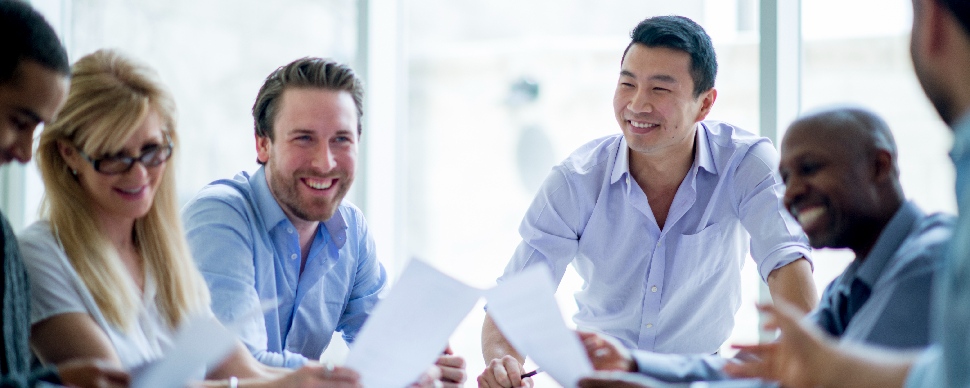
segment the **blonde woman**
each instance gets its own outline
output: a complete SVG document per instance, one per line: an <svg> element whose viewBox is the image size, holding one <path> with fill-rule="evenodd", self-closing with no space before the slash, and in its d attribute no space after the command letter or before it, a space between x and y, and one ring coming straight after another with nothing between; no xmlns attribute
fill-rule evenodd
<svg viewBox="0 0 970 388"><path fill-rule="evenodd" d="M32 285L31 345L42 360L50 364L78 358L103 359L129 369L156 360L170 347L173 334L189 316L213 314L209 308L209 292L187 249L177 211L172 155L177 146L174 102L151 69L113 51L102 50L81 58L73 67L70 93L60 116L42 132L37 158L46 190L42 219L25 230L19 237ZM224 363L206 372L207 386L357 386L357 374L344 368L328 369L314 364L293 372L262 366L240 344Z"/></svg>

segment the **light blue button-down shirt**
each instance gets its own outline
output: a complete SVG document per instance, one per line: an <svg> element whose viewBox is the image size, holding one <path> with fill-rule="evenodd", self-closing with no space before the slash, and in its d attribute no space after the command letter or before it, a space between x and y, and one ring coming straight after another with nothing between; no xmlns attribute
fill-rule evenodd
<svg viewBox="0 0 970 388"><path fill-rule="evenodd" d="M503 277L532 265L547 265L558 282L571 262L586 283L576 297L579 311L573 318L579 328L596 330L618 338L625 346L665 353L711 353L717 351L733 329L734 315L741 303L740 272L749 249L763 279L772 271L810 253L806 237L781 204L783 186L775 170L779 156L768 140L722 122L706 121L697 125L695 160L676 193L663 230L659 228L646 197L629 172L629 150L622 134L601 138L584 145L555 168L543 184L520 226L521 242L507 266Z"/></svg>
<svg viewBox="0 0 970 388"><path fill-rule="evenodd" d="M263 168L251 176L243 172L233 178L214 182L202 189L182 212L190 248L211 290L213 311L223 323L241 325L241 338L258 361L271 366L298 367L309 359L317 359L328 345L334 331L340 331L348 342L352 341L378 300L378 296L387 281L385 270L376 258L374 242L370 236L361 211L348 202L342 203L333 217L321 224L311 244L304 270L300 274L301 258L298 233L269 190ZM280 305L262 314L251 314L259 310L261 301L275 299Z"/></svg>
<svg viewBox="0 0 970 388"><path fill-rule="evenodd" d="M865 259L853 261L848 268L825 289L818 307L805 319L814 323L830 334L837 335L841 332L840 341L844 343L864 343L897 349L923 348L930 343L931 317L930 306L933 295L934 279L943 263L943 255L954 226L954 216L941 214L925 215L914 203L908 202L903 204L885 227ZM666 381L677 382L704 380L719 380L729 378L721 369L729 360L718 356L706 355L673 355L634 351L634 357L641 373ZM856 279L870 287L871 295L844 328L839 327L844 318L839 308L840 294Z"/></svg>
<svg viewBox="0 0 970 388"><path fill-rule="evenodd" d="M970 112L968 112L953 126L955 137L951 156L956 168L956 193L960 215L943 271L938 282L937 293L934 304L937 325L934 334L934 346L923 354L911 370L906 383L906 387L970 387L970 236L970 173Z"/></svg>

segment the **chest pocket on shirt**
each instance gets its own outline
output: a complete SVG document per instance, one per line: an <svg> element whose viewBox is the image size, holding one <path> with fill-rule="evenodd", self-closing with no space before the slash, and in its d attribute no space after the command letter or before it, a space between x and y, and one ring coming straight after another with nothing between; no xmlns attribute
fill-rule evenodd
<svg viewBox="0 0 970 388"><path fill-rule="evenodd" d="M668 252L668 255L672 254L676 274L680 275L685 284L696 285L703 283L716 274L725 265L725 249L719 224L712 224L695 234L681 235L675 252ZM668 263L672 261L668 258Z"/></svg>

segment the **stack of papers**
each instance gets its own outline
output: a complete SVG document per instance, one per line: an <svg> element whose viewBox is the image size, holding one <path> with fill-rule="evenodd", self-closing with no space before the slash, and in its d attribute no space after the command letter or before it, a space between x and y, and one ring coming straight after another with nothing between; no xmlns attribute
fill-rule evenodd
<svg viewBox="0 0 970 388"><path fill-rule="evenodd" d="M442 352L450 335L482 296L487 299L490 315L514 347L531 358L556 381L567 387L575 386L579 379L593 372L593 368L577 335L566 327L554 298L555 289L548 271L541 267L533 267L511 277L507 281L488 290L483 290L469 286L442 273L422 261L412 260L386 298L376 308L363 327L350 350L346 365L362 375L362 385L366 387L404 387L417 380Z"/></svg>

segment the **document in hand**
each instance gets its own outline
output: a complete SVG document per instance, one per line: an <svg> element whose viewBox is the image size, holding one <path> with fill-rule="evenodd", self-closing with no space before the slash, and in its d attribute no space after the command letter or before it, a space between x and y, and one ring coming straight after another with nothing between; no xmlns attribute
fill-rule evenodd
<svg viewBox="0 0 970 388"><path fill-rule="evenodd" d="M533 266L509 278L502 283L484 293L488 302L488 312L512 346L530 358L554 379L565 387L575 387L581 378L593 373L593 368L577 335L567 328L554 298L555 289L548 270L539 266Z"/></svg>
<svg viewBox="0 0 970 388"><path fill-rule="evenodd" d="M445 347L451 334L483 294L483 290L469 286L440 272L422 261L412 260L386 298L378 304L352 345L345 365L361 374L361 384L366 387L404 387L415 381L436 359ZM533 267L513 276L490 290L484 291L490 314L514 347L529 356L550 376L565 387L574 387L580 378L592 373L593 369L577 335L567 328L554 298L554 289L549 272L541 267Z"/></svg>
<svg viewBox="0 0 970 388"><path fill-rule="evenodd" d="M444 274L422 261L412 260L386 298L379 303L362 328L350 349L345 365L361 374L361 384L366 387L405 387L419 378L424 371L432 365L445 348L449 337L462 320L470 311L481 296L481 290L467 285Z"/></svg>
<svg viewBox="0 0 970 388"><path fill-rule="evenodd" d="M172 348L160 359L131 371L131 388L178 388L185 387L192 378L202 378L203 366L212 366L223 359L232 349L237 336L221 325L214 316L197 316L192 318L181 327L175 337Z"/></svg>
<svg viewBox="0 0 970 388"><path fill-rule="evenodd" d="M240 329L238 323L276 307L279 303L274 299L262 302L258 308L254 308L227 327L222 325L213 315L201 315L192 317L180 327L173 340L172 347L159 359L129 371L132 378L131 388L179 388L187 386L190 380L204 378L204 368L210 368L225 359L236 343Z"/></svg>

